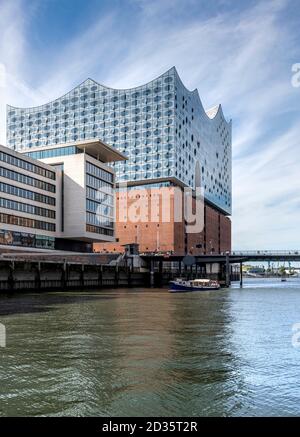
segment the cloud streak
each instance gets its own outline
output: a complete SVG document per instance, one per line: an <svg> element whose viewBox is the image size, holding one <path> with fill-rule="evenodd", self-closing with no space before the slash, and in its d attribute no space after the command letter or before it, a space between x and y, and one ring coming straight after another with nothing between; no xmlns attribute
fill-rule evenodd
<svg viewBox="0 0 300 437"><path fill-rule="evenodd" d="M42 104L63 94L89 76L109 86L124 88L146 83L175 64L187 88L197 88L206 108L222 102L226 118L233 118L233 231L235 248L300 248L300 234L296 225L300 217L299 191L299 90L291 87L291 65L295 62L300 62L300 55L292 19L289 14L296 1L281 0L252 2L242 8L237 8L236 3L220 1L209 9L206 2L187 1L183 2L159 1L128 1L133 14L129 22L122 22L122 11L115 8L95 16L85 32L64 40L47 65L42 65L46 55L41 53L41 64L38 68L40 77L38 87L30 77L30 67L34 71L35 65L30 66L32 48L27 46L28 25L32 17L26 18L25 5L21 0L10 2L0 0L0 26L5 28L5 23L11 23L0 46L0 60L6 67L7 80L6 89L2 91L0 105L1 127L1 140L4 141L4 102L25 106ZM29 81L24 81L24 70Z"/></svg>

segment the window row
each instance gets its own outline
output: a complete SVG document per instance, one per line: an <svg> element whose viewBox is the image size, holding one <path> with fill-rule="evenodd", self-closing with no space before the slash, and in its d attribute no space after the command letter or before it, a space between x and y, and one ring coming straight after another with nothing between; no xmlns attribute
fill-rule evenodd
<svg viewBox="0 0 300 437"><path fill-rule="evenodd" d="M49 130L53 124L60 122L78 120L85 120L83 117L89 117L92 121L94 118L106 120L110 118L113 119L117 118L130 117L134 119L139 114L137 121L150 118L148 116L155 118L160 117L170 117L173 113L172 109L162 112L163 109L161 105L157 105L155 107L147 106L143 108L138 107L125 110L120 108L121 113L118 108L95 108L92 110L85 110L80 112L76 111L76 108L68 113L57 114L57 116L52 119L31 121L27 123L18 122L12 124L8 123L8 130L13 131L17 129L34 128L38 128L42 126ZM171 103L163 105L167 108L171 108ZM85 122L89 121L86 118Z"/></svg>
<svg viewBox="0 0 300 437"><path fill-rule="evenodd" d="M132 172L136 172L154 170L164 168L165 170L172 166L173 162L172 163L168 162L162 162L164 163L159 162L157 163L151 162L143 165L128 165L120 167L115 167L117 170L125 172L131 171Z"/></svg>
<svg viewBox="0 0 300 437"><path fill-rule="evenodd" d="M55 185L42 181L32 177L21 174L21 173L10 170L3 167L0 167L0 176L19 182L28 185L32 186L36 188L55 193L56 188Z"/></svg>
<svg viewBox="0 0 300 437"><path fill-rule="evenodd" d="M98 167L94 165L87 161L86 164L86 172L97 177L98 178L103 180L112 184L113 182L113 174Z"/></svg>
<svg viewBox="0 0 300 437"><path fill-rule="evenodd" d="M144 179L161 178L159 177L173 176L173 172L169 169L170 170L165 170L162 172L158 171L154 172L141 173L143 172L138 173L134 173L118 174L120 183L122 181L126 181Z"/></svg>
<svg viewBox="0 0 300 437"><path fill-rule="evenodd" d="M89 174L87 174L86 177L86 185L96 189L103 188L105 187L108 191L108 194L112 194L112 187L111 183L101 180Z"/></svg>
<svg viewBox="0 0 300 437"><path fill-rule="evenodd" d="M88 224L86 226L86 231L91 233L95 233L110 236L114 236L114 230L110 229L103 228L101 227Z"/></svg>
<svg viewBox="0 0 300 437"><path fill-rule="evenodd" d="M15 196L20 197L38 202L44 203L46 204L55 206L56 202L56 198L52 197L35 192L17 187L12 185L0 182L0 192L2 192Z"/></svg>
<svg viewBox="0 0 300 437"><path fill-rule="evenodd" d="M33 205L4 198L0 198L0 207L7 209L11 209L17 211L29 214L55 219L56 213L54 210L51 210Z"/></svg>
<svg viewBox="0 0 300 437"><path fill-rule="evenodd" d="M47 178L55 180L56 176L55 172L51 171L39 166L26 161L3 152L0 152L0 160L9 164L23 169Z"/></svg>
<svg viewBox="0 0 300 437"><path fill-rule="evenodd" d="M87 212L86 215L86 221L88 224L92 224L98 226L105 226L110 228L114 228L114 222L105 217L89 212Z"/></svg>
<svg viewBox="0 0 300 437"><path fill-rule="evenodd" d="M114 196L110 194L102 192L102 191L89 187L87 187L86 191L86 195L88 199L91 199L96 201L104 205L113 205L114 201Z"/></svg>
<svg viewBox="0 0 300 437"><path fill-rule="evenodd" d="M55 232L56 228L55 224L33 219L26 218L12 215L3 213L0 213L0 221L1 223L13 225L18 226L31 228L35 229L39 229L47 231Z"/></svg>
<svg viewBox="0 0 300 437"><path fill-rule="evenodd" d="M86 209L91 212L96 213L99 215L108 216L112 217L113 215L113 208L109 206L101 204L101 203L93 201L89 199L87 199L86 202Z"/></svg>
<svg viewBox="0 0 300 437"><path fill-rule="evenodd" d="M122 125L135 127L137 123L139 128L141 123L144 123L143 127L147 128L151 127L151 121L154 126L161 126L164 121L166 125L173 124L172 111L168 111L163 114L164 116L159 112L154 114L136 115L129 114L127 111L121 114L112 113L112 114L95 115L89 116L86 113L84 118L80 117L76 114L72 114L69 119L69 120L57 118L49 123L38 126L20 126L12 125L8 126L8 134L14 133L23 134L27 132L53 131L63 127L75 125L73 126L84 123L87 124L104 121L100 126L101 127L109 126L109 124L113 126ZM97 128L98 126L94 124L93 128Z"/></svg>
<svg viewBox="0 0 300 437"><path fill-rule="evenodd" d="M77 148L74 146L68 146L66 147L58 148L54 148L46 150L37 151L31 152L27 152L26 155L31 157L34 159L42 159L46 158L64 156L73 154L77 153Z"/></svg>

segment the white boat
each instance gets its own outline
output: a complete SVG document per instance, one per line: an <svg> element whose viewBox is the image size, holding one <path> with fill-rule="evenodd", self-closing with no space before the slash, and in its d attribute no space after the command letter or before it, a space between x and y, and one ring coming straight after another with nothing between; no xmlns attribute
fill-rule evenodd
<svg viewBox="0 0 300 437"><path fill-rule="evenodd" d="M170 282L170 292L188 292L197 291L218 290L220 287L220 283L219 285L218 281L207 279L201 279L187 280L180 278Z"/></svg>

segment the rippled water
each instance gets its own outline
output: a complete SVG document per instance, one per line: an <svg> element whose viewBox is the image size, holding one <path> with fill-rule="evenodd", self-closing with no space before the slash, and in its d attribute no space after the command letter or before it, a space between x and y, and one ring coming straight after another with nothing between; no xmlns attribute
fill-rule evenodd
<svg viewBox="0 0 300 437"><path fill-rule="evenodd" d="M218 415L294 415L300 414L300 349L292 346L292 325L300 322L300 281L295 279L282 284L277 280L248 280L243 290L235 288L218 292L171 294L164 290L112 290L97 292L31 294L0 297L0 323L5 324L7 332L7 348L0 348L0 416L26 415L77 415L148 416L179 415L183 416Z"/></svg>

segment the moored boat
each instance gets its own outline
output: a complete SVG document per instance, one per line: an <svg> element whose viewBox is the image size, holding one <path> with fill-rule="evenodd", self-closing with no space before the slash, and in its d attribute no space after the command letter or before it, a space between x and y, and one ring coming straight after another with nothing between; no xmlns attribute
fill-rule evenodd
<svg viewBox="0 0 300 437"><path fill-rule="evenodd" d="M180 278L170 282L170 287L169 291L172 292L186 292L199 291L218 290L220 287L220 283L219 285L218 281L207 279L201 279L187 280Z"/></svg>

